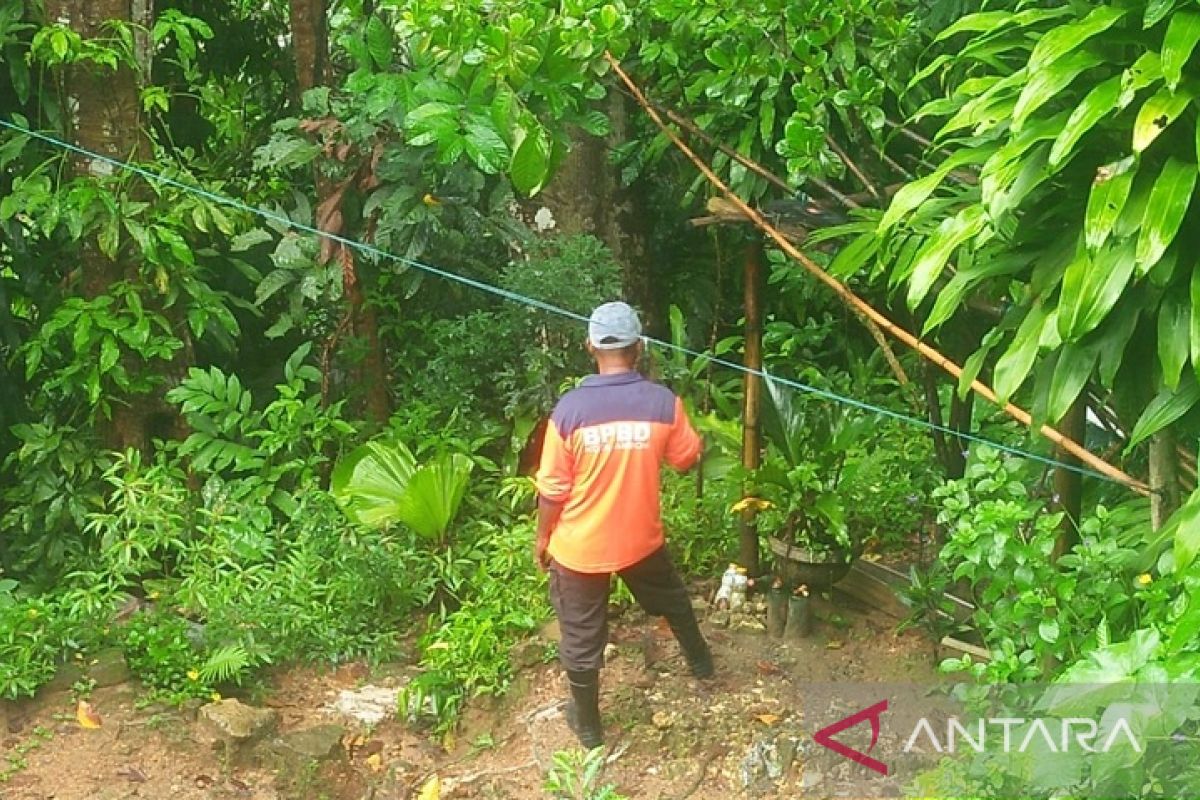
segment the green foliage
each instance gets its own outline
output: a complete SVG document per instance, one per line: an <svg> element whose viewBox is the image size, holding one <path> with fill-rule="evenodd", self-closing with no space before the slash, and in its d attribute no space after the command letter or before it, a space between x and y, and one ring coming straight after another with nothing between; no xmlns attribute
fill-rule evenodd
<svg viewBox="0 0 1200 800"><path fill-rule="evenodd" d="M854 0L815 4L776 2L726 8L672 0L655 0L638 4L636 45L639 77L654 89L655 99L675 109L700 109L695 122L710 135L756 161L795 179L798 187L810 176L838 176L847 168L827 143L827 133L862 153L872 153L882 141L891 97L903 90L906 70L912 63L920 43L920 21L910 5L902 3L870 3ZM722 154L714 156L713 166L743 198L759 199L767 192L768 182ZM664 152L667 143L659 138L646 147L644 143L631 144L620 151L633 175ZM692 192L703 183L697 175Z"/></svg>
<svg viewBox="0 0 1200 800"><path fill-rule="evenodd" d="M247 508L226 498L201 514L200 537L189 553L173 596L185 612L205 619L207 641L242 646L257 662L379 660L395 653L397 635L412 622L411 614L431 601L436 581L415 541L362 529L347 529L342 515L328 494L316 492L299 500L296 515L277 529L268 519L263 527L248 519Z"/></svg>
<svg viewBox="0 0 1200 800"><path fill-rule="evenodd" d="M165 613L138 614L130 620L121 632L121 643L129 669L147 686L173 701L181 701L190 697L210 697L214 691L211 668L206 676L201 670L206 660L202 649L203 633L199 626L183 618ZM232 665L226 656L225 664ZM249 665L243 661L242 668Z"/></svg>
<svg viewBox="0 0 1200 800"><path fill-rule="evenodd" d="M769 377L763 399L763 432L771 447L768 458L753 477L774 507L763 521L766 526L774 524L781 539L810 549L817 553L848 558L856 553L858 545L847 524L847 509L840 489L842 482L852 477L858 465L848 458L856 448L867 448L874 429L872 421L842 405L835 405L822 399L800 395Z"/></svg>
<svg viewBox="0 0 1200 800"><path fill-rule="evenodd" d="M994 682L1045 679L1048 665L1075 661L1112 639L1127 633L1146 615L1161 613L1160 604L1137 578L1140 508L1109 511L1101 506L1079 524L1079 543L1055 563L1051 560L1063 514L1049 512L1044 502L1030 496L1022 466L988 448L979 448L962 481L950 481L933 492L942 505L937 520L947 528L947 540L931 573L923 578L933 596L957 584L969 587L976 608L972 622L993 655L988 663L973 663L969 657L949 660L944 667L969 670ZM917 613L930 614L938 610L925 605Z"/></svg>
<svg viewBox="0 0 1200 800"><path fill-rule="evenodd" d="M543 790L556 800L625 800L612 784L601 784L607 756L604 748L596 748L587 752L577 749L554 752L551 766L543 784Z"/></svg>
<svg viewBox="0 0 1200 800"><path fill-rule="evenodd" d="M484 695L499 696L507 690L514 668L510 654L513 645L538 627L550 614L543 575L531 564L529 544L534 536L529 522L506 530L481 522L474 527L475 538L458 560L443 567L442 583L457 587L458 608L430 621L430 628L420 640L422 673L407 686L400 699L401 714L410 721L431 721L441 733L454 727L464 700ZM458 574L452 578L446 573L451 569Z"/></svg>
<svg viewBox="0 0 1200 800"><path fill-rule="evenodd" d="M71 641L72 632L87 621L81 618L71 618L56 600L45 597L34 597L0 604L0 698L13 699L30 696L43 684L52 678Z"/></svg>
<svg viewBox="0 0 1200 800"><path fill-rule="evenodd" d="M926 104L913 119L941 118L935 170L899 189L885 215L852 246L874 254L870 279L907 286L908 305L922 316L926 334L979 316L969 308L973 299L1004 305L1004 316L990 321L976 358L995 365L994 384L1001 399L1028 393L1036 420L1058 421L1090 385L1110 392L1124 430L1138 429L1136 443L1177 422L1197 401L1189 338L1195 312L1190 301L1195 264L1191 258L1196 175L1195 116L1183 113L1196 94L1182 75L1195 46L1194 12L1174 4L1141 2L1036 8L1009 5L967 16L940 34L931 63L912 83L934 76L948 94Z"/></svg>
<svg viewBox="0 0 1200 800"><path fill-rule="evenodd" d="M352 452L336 466L331 481L331 492L352 519L361 524L382 527L395 522L403 523L423 538L440 547L447 545L450 526L462 501L473 465L468 457L460 453L445 453L418 467L410 450L399 442L374 441L366 444Z"/></svg>
<svg viewBox="0 0 1200 800"><path fill-rule="evenodd" d="M354 427L342 418L342 402L326 406L310 387L321 380L319 371L304 362L312 346L308 342L296 350L284 363L284 382L275 386L277 396L263 408L256 408L252 394L235 375L228 375L214 366L208 370L190 369L188 377L166 395L194 431L177 448L198 476L227 483L238 498L268 503L285 516L296 511L296 494L317 482L331 453L343 439L354 432Z"/></svg>
<svg viewBox="0 0 1200 800"><path fill-rule="evenodd" d="M162 315L147 312L136 289L127 285L115 285L111 293L89 300L71 298L64 302L26 345L24 355L27 381L39 375L44 392L42 403L47 410L55 404L98 410L106 419L112 416L111 397L118 392L127 396L147 393L162 382L151 373L128 369L127 363L147 364L167 361L184 345L172 334L169 322Z"/></svg>
<svg viewBox="0 0 1200 800"><path fill-rule="evenodd" d="M58 571L80 554L84 546L78 535L86 523L87 515L100 507L103 501L102 474L112 465L112 458L100 448L91 435L73 426L58 425L49 416L45 421L18 425L12 431L21 445L7 457L4 468L13 478L0 494L7 509L0 518L0 524L5 532L5 546L0 553L0 561L9 571L51 582Z"/></svg>
<svg viewBox="0 0 1200 800"><path fill-rule="evenodd" d="M510 418L542 415L550 410L564 382L593 371L584 344L586 333L578 323L509 302L436 321L420 319L395 331L404 340L409 359L397 366L407 393L426 403L459 407L464 413L497 414ZM586 316L597 305L621 295L621 271L610 250L592 236L569 236L529 242L525 253L509 262L497 277L497 284L506 291L531 297ZM428 375L438 375L439 381L429 381Z"/></svg>

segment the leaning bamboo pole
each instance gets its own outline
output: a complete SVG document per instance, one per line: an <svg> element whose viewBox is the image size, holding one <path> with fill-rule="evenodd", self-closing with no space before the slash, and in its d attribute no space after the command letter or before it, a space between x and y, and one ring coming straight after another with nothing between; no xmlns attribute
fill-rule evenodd
<svg viewBox="0 0 1200 800"><path fill-rule="evenodd" d="M606 53L606 59L637 101L655 123L681 152L691 160L705 177L716 187L783 251L819 280L828 286L843 300L858 310L877 325L956 379L961 379L963 369L937 350L897 325L826 272L800 251L757 211L746 203L672 130L611 53ZM1129 487L1140 494L1149 495L1150 491L1147 485L1095 455L1051 426L1043 424L1036 430L1062 450L1077 458L1089 468ZM970 383L971 389L1003 410L1011 417L1029 428L1035 427L1031 415L1011 402L1002 402L990 387L975 378Z"/></svg>

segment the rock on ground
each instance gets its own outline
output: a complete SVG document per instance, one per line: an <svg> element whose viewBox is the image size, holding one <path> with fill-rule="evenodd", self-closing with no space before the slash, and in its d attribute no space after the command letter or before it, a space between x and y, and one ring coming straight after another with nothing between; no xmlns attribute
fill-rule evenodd
<svg viewBox="0 0 1200 800"><path fill-rule="evenodd" d="M260 737L275 727L278 720L278 713L272 709L262 709L248 706L235 699L229 698L203 706L200 710L199 719L203 728L210 734L212 739L233 743L245 742Z"/></svg>
<svg viewBox="0 0 1200 800"><path fill-rule="evenodd" d="M337 699L329 710L365 725L373 726L390 717L395 716L400 689L368 685L358 689L341 691Z"/></svg>

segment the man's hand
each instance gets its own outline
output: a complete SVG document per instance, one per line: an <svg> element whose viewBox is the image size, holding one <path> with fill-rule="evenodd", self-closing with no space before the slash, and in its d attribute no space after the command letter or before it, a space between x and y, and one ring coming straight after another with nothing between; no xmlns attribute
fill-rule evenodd
<svg viewBox="0 0 1200 800"><path fill-rule="evenodd" d="M547 550L549 542L548 537L543 539L540 535L535 543L534 556L535 563L540 570L544 572L548 570L551 558Z"/></svg>

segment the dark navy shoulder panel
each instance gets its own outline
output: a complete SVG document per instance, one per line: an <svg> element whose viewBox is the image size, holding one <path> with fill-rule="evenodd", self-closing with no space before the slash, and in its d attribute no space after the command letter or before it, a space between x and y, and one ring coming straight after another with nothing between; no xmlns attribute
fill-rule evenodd
<svg viewBox="0 0 1200 800"><path fill-rule="evenodd" d="M674 423L676 397L668 388L643 378L634 380L615 382L590 380L560 398L552 415L555 426L564 439L581 427L617 422L657 422L670 425Z"/></svg>

